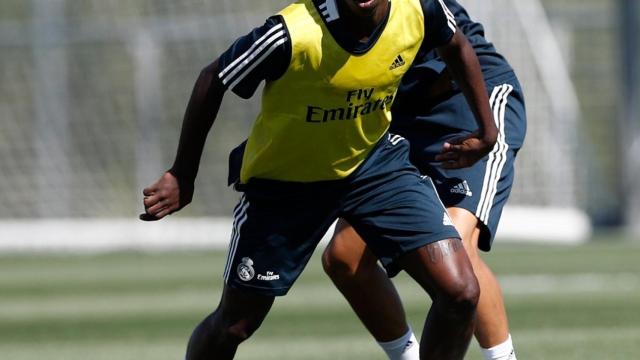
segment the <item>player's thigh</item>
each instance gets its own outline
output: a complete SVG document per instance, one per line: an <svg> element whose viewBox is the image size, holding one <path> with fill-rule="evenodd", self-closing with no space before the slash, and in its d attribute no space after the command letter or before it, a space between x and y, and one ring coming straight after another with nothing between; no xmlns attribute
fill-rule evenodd
<svg viewBox="0 0 640 360"><path fill-rule="evenodd" d="M464 299L468 301L475 302L479 293L479 286L468 257L460 239L445 239L428 244L409 252L400 258L398 262L402 268L424 288L432 297L445 296L452 299Z"/></svg>
<svg viewBox="0 0 640 360"><path fill-rule="evenodd" d="M479 221L475 214L468 209L461 207L448 207L447 210L452 220L462 239L465 249L470 257L476 256L478 255L477 251L480 232L479 225Z"/></svg>
<svg viewBox="0 0 640 360"><path fill-rule="evenodd" d="M339 272L355 273L356 271L372 267L377 265L377 259L373 253L369 250L365 242L350 224L343 219L338 219L332 239L325 249L322 260L325 270L330 273Z"/></svg>

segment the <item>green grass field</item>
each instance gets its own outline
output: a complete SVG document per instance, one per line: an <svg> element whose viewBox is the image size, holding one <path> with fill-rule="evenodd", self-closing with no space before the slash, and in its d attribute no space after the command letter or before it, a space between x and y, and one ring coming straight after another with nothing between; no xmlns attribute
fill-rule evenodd
<svg viewBox="0 0 640 360"><path fill-rule="evenodd" d="M182 359L186 342L193 326L216 306L220 293L225 256L224 252L209 252L144 253L123 253L88 256L0 256L0 358L13 360L56 359L67 360ZM640 242L607 244L599 241L578 247L508 245L499 246L486 258L499 276L504 288L516 348L520 359L640 359ZM278 300L262 328L238 352L237 359L386 359L324 275L316 255L288 296ZM414 329L419 329L429 304L428 298L408 277L401 275L396 280ZM468 359L482 359L474 342L468 354Z"/></svg>

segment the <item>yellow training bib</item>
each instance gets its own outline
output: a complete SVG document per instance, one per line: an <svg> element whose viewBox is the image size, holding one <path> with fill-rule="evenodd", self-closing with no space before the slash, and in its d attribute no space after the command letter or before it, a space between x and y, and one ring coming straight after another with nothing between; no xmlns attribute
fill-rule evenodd
<svg viewBox="0 0 640 360"><path fill-rule="evenodd" d="M267 83L263 91L261 112L253 126L246 146L241 173L241 182L245 183L251 178L258 178L299 182L309 182L344 178L356 170L387 130L391 120L390 108L403 74L407 71L417 54L424 37L424 16L419 0L393 0L388 20L377 41L368 51L362 54L354 54L342 48L333 37L311 0L301 0L290 5L280 13L288 30L292 46L292 57L287 71L281 78Z"/></svg>

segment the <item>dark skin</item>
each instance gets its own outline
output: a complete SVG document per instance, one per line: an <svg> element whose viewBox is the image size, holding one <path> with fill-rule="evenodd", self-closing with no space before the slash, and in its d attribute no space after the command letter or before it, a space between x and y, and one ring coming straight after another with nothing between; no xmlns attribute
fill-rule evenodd
<svg viewBox="0 0 640 360"><path fill-rule="evenodd" d="M461 241L457 239L445 239L422 247L405 255L400 259L399 264L429 295L432 301L432 306L425 321L420 342L420 359L463 359L473 332L475 321L475 307L479 290L476 279ZM336 286L349 302L355 312L372 334L390 334L389 329L400 330L389 337L379 337L375 340L386 342L397 339L408 331L403 308L398 295L386 272L376 263L377 259L367 247L356 241L333 241L323 254L323 266ZM337 222L334 237L344 238L349 240L358 235L348 223L342 219ZM379 316L387 309L393 309L393 316ZM340 257L340 261L335 261L337 253ZM371 296L375 296L385 294L372 300ZM349 277L341 276L349 272Z"/></svg>
<svg viewBox="0 0 640 360"><path fill-rule="evenodd" d="M214 78L218 72L218 61L216 60L202 70L194 86L185 114L175 161L171 171L166 173L156 182L143 190L145 213L140 215L140 220L151 221L158 220L184 207L191 201L192 191L187 193L183 189L191 185L197 174L198 167L187 166L187 159L200 159L207 135L213 124L221 104L225 91ZM178 178L182 180L188 186L180 186Z"/></svg>
<svg viewBox="0 0 640 360"><path fill-rule="evenodd" d="M463 359L473 331L475 310L479 289L465 250L456 245L459 239L445 239L407 253L400 262L402 267L424 288L434 301L433 305L425 322L425 329L422 341L429 345L422 349L421 359ZM218 72L218 62L214 61L201 72L196 82L184 117L176 159L172 168L151 185L143 190L145 213L141 215L141 220L158 220L182 208L190 202L199 161L206 138L217 114L225 91L214 78ZM264 296L232 288L225 285L222 298L216 310L202 321L193 332L188 346L187 359L233 359L238 345L256 331L268 313L274 300L274 296ZM456 34L449 43L440 48L443 58L452 70L454 78L465 83L461 86L475 111L481 131L471 139L445 147L442 160L454 166L481 158L489 152L496 141L497 130L493 121L479 65L472 48L463 36ZM353 35L359 39L367 39L385 17L389 5L386 0L374 0L367 2L356 0L341 0L339 4L342 16L351 20ZM454 251L442 252L443 246Z"/></svg>
<svg viewBox="0 0 640 360"><path fill-rule="evenodd" d="M469 44L465 36L459 31L454 36L449 45L438 48L439 55L446 63L450 73L463 92L478 123L479 127L476 132L466 137L456 139L444 144L442 153L436 156L435 160L443 162L442 167L450 169L461 168L471 166L488 154L492 149L497 139L497 130L490 109L488 105L489 101L487 93L484 87L484 81L481 71L474 71L481 68L473 47ZM483 84L480 88L478 84Z"/></svg>
<svg viewBox="0 0 640 360"><path fill-rule="evenodd" d="M361 42L366 42L375 29L377 25L381 23L387 14L389 7L389 2L385 0L375 0L369 5L364 1L342 1L337 3L340 14L343 14L348 29L355 39ZM364 6L359 4L366 4L369 6Z"/></svg>

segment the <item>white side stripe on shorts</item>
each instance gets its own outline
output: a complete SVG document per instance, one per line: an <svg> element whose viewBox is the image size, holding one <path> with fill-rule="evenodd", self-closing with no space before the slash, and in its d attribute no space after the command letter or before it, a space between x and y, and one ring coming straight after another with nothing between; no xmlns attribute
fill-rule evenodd
<svg viewBox="0 0 640 360"><path fill-rule="evenodd" d="M445 206L440 197L437 189L431 177L424 175L422 175L421 178L424 179L428 179L441 205L443 210L448 213L446 206Z"/></svg>
<svg viewBox="0 0 640 360"><path fill-rule="evenodd" d="M494 88L494 92L492 95L493 100L491 103L494 119L499 131L497 142L489 156L485 172L485 176L481 193L481 197L476 214L480 220L486 223L486 218L488 217L488 213L492 205L490 201L493 187L499 180L500 175L498 171L499 166L502 159L502 152L506 150L502 138L502 133L500 117L500 111L501 105L504 101L508 89L506 85L501 85L501 86Z"/></svg>
<svg viewBox="0 0 640 360"><path fill-rule="evenodd" d="M392 145L396 145L405 138L400 135L394 134L393 137L390 133L389 135L389 139L388 137L389 143L390 141Z"/></svg>
<svg viewBox="0 0 640 360"><path fill-rule="evenodd" d="M240 81L254 68L258 65L273 51L287 40L286 34L282 24L278 24L268 31L261 37L245 52L220 72L218 76L225 85L235 78L236 80L227 87L232 88ZM259 55L260 57L256 60Z"/></svg>
<svg viewBox="0 0 640 360"><path fill-rule="evenodd" d="M225 266L224 273L225 275L229 266L230 258L231 251L233 247L233 242L236 233L237 217L242 208L243 208L245 200L245 195L243 194L238 203L234 209L233 213L234 223L233 221L232 231L227 258L227 259Z"/></svg>
<svg viewBox="0 0 640 360"><path fill-rule="evenodd" d="M495 153L499 148L499 139L489 155L485 171L485 174L481 191L481 195L475 215L482 221L481 214L486 198L488 186L491 176L491 171L495 158ZM501 95L504 89L502 85L494 87L494 88L490 97L490 104L491 108L495 111L496 108L495 104L496 98L500 98L499 94ZM494 121L496 121L496 116L495 112L493 113Z"/></svg>
<svg viewBox="0 0 640 360"><path fill-rule="evenodd" d="M243 195L234 213L234 221L232 235L231 240L229 246L229 250L224 272L224 278L225 282L228 281L228 278L231 268L237 247L238 241L240 237L240 229L242 225L247 219L247 215L246 211L249 205L249 201L246 201L246 197Z"/></svg>
<svg viewBox="0 0 640 360"><path fill-rule="evenodd" d="M512 85L504 84L494 88L490 98L490 102L493 112L494 120L499 131L497 142L489 156L486 167L481 196L475 215L484 223L488 223L491 208L497 192L497 186L501 176L502 171L507 160L507 152L509 147L506 141L505 130L505 119L506 107L509 95L513 89Z"/></svg>
<svg viewBox="0 0 640 360"><path fill-rule="evenodd" d="M483 221L487 222L490 214L490 210L493 204L493 201L497 192L497 186L502 174L502 170L506 162L507 158L508 144L506 143L504 131L504 120L505 110L507 102L507 98L512 89L511 85L507 85L504 90L501 97L499 97L499 101L495 103L494 116L498 121L497 126L499 130L498 139L500 149L497 153L494 163L491 170L492 176L489 182L490 186L487 195L485 204L481 214Z"/></svg>

